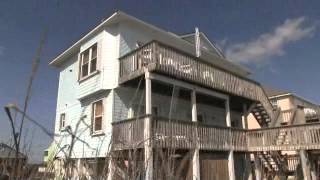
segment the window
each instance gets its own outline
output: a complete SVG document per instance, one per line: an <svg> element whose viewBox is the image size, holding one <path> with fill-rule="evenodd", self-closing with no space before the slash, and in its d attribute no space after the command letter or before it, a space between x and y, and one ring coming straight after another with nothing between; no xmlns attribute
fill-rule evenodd
<svg viewBox="0 0 320 180"><path fill-rule="evenodd" d="M158 116L158 108L154 106L152 108L152 115L154 116Z"/></svg>
<svg viewBox="0 0 320 180"><path fill-rule="evenodd" d="M60 129L61 131L64 127L65 129L65 119L66 121L65 117L65 113L61 113L63 114L60 114Z"/></svg>
<svg viewBox="0 0 320 180"><path fill-rule="evenodd" d="M92 104L93 112L93 114L92 119L93 117L92 124L92 129L93 133L98 133L102 131L103 115L103 101L101 100L98 101Z"/></svg>
<svg viewBox="0 0 320 180"><path fill-rule="evenodd" d="M198 114L197 117L197 122L202 123L203 123L203 119L204 119L202 114Z"/></svg>
<svg viewBox="0 0 320 180"><path fill-rule="evenodd" d="M278 108L278 101L275 99L271 99L270 101L273 107L274 108Z"/></svg>
<svg viewBox="0 0 320 180"><path fill-rule="evenodd" d="M44 152L44 156L47 157L49 153L48 150L45 150Z"/></svg>
<svg viewBox="0 0 320 180"><path fill-rule="evenodd" d="M80 54L80 79L82 79L88 76L96 71L97 71L97 44L95 44Z"/></svg>

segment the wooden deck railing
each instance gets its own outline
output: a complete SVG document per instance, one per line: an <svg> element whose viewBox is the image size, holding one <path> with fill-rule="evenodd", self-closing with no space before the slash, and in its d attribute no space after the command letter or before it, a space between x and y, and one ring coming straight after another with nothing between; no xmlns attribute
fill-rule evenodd
<svg viewBox="0 0 320 180"><path fill-rule="evenodd" d="M298 167L300 163L300 157L297 155L291 155L287 157L286 158L287 163L288 171L292 172L296 172Z"/></svg>
<svg viewBox="0 0 320 180"><path fill-rule="evenodd" d="M320 123L314 123L312 124L292 125L288 126L273 128L269 128L253 130L248 130L246 135L248 139L248 151L273 151L288 150L288 151L292 150L307 149L305 150L312 149L320 149Z"/></svg>
<svg viewBox="0 0 320 180"><path fill-rule="evenodd" d="M144 135L143 136L144 126L144 117L140 117L136 118L130 119L127 120L113 123L112 134L113 149L116 150L128 149L141 148L143 147Z"/></svg>
<svg viewBox="0 0 320 180"><path fill-rule="evenodd" d="M320 149L320 123L298 125L275 128L268 128L253 130L248 130L233 128L222 127L205 125L191 122L171 120L172 121L157 117L152 117L152 142L155 147L186 149L191 149L198 147L203 150L227 151L227 150L256 152L261 151L270 151L310 149ZM142 117L115 123L113 125L113 138L112 136L114 150L115 149L142 148L144 140L143 135L144 117Z"/></svg>
<svg viewBox="0 0 320 180"><path fill-rule="evenodd" d="M240 129L236 129L220 127L201 124L194 123L190 122L183 122L174 120L160 119L158 118L153 120L153 131L155 136L154 141L154 145L158 147L192 149L198 146L201 150L228 150L232 149L238 151L244 151L246 148L246 140L245 131Z"/></svg>
<svg viewBox="0 0 320 180"><path fill-rule="evenodd" d="M215 66L214 65L180 50L156 41L153 41L127 54L120 58L120 83L122 83L139 76L144 73L144 67L151 71L162 73L177 78L192 82L192 83L199 84L204 86L247 98L261 103L271 120L275 119L274 115L273 108L260 84L250 79L237 75L231 71L225 70Z"/></svg>

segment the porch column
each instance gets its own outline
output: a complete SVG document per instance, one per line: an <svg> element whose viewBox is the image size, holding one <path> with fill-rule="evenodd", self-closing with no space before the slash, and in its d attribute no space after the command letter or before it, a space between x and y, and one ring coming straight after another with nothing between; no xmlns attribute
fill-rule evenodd
<svg viewBox="0 0 320 180"><path fill-rule="evenodd" d="M196 148L195 148L192 160L192 164L193 168L192 167L193 173L192 172L193 177L192 180L200 180L200 174L199 157L199 147L198 136L196 136ZM192 120L193 122L197 122L197 115L196 98L196 92L194 89L191 94L192 112ZM197 134L197 130L195 133Z"/></svg>
<svg viewBox="0 0 320 180"><path fill-rule="evenodd" d="M311 163L310 159L306 150L299 150L300 161L301 163L304 180L312 180L312 176ZM306 122L304 111L304 107L302 106L298 106L297 109L296 119L298 120L297 124L305 124ZM300 134L306 138L307 138L305 133L302 133L304 134Z"/></svg>
<svg viewBox="0 0 320 180"><path fill-rule="evenodd" d="M308 159L308 156L306 151L304 150L300 150L299 152L302 168L302 169L304 180L312 180L311 178L310 163Z"/></svg>
<svg viewBox="0 0 320 180"><path fill-rule="evenodd" d="M148 71L146 71L145 74L145 101L146 99L145 106L145 111L148 116L145 118L144 125L144 137L145 141L144 146L144 163L146 172L146 176L145 180L152 180L153 178L153 158L152 139L152 116L151 118L152 112L152 101L151 82L150 75Z"/></svg>
<svg viewBox="0 0 320 180"><path fill-rule="evenodd" d="M247 178L248 180L252 180L253 178L252 172L251 155L248 151L245 156L246 166L246 172ZM245 104L243 104L243 109L242 124L242 128L244 129L248 129L248 117L249 113L247 107L247 105Z"/></svg>
<svg viewBox="0 0 320 180"><path fill-rule="evenodd" d="M235 176L234 163L234 151L232 149L229 151L228 160L228 168L229 176L229 180L235 180ZM225 101L226 117L226 121L227 127L231 127L231 115L229 102L229 98Z"/></svg>

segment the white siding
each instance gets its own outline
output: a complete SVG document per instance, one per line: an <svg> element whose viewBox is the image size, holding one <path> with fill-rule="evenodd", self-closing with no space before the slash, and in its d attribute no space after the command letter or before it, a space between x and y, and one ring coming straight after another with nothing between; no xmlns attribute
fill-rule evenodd
<svg viewBox="0 0 320 180"><path fill-rule="evenodd" d="M103 69L101 69L101 65L102 67L104 63L104 58L103 53L100 53L104 50L104 46L100 44L98 44L98 61L100 61L100 68L98 63L98 68L101 72L89 78L79 82L79 84L77 92L78 99L82 98L89 95L102 89L102 77ZM85 43L80 47L80 53L84 51L91 46L96 43L103 43L105 35L105 32L103 31L96 36L91 39ZM79 64L80 62L78 61L78 67L77 69L79 73ZM75 75L78 76L78 75L79 74Z"/></svg>
<svg viewBox="0 0 320 180"><path fill-rule="evenodd" d="M109 146L111 138L111 133L112 111L113 91L109 91L107 92L102 92L75 104L71 107L64 109L66 116L67 125L71 126L71 130L76 136L76 137L72 153L72 157L94 157L98 156L100 157L104 157L108 151ZM103 129L104 135L92 136L91 131L92 104L92 103L101 99L103 99L104 108L103 125ZM62 143L59 145L62 147L67 144L71 145L71 139L69 134L68 136L62 137ZM61 134L67 134L66 132L62 133L58 132Z"/></svg>
<svg viewBox="0 0 320 180"><path fill-rule="evenodd" d="M100 156L105 157L110 142L112 126L111 125L113 114L113 101L114 95L112 88L118 85L116 80L118 77L116 73L118 71L115 67L118 60L119 53L118 52L119 36L116 28L107 28L107 29L83 44L79 50L81 52L98 42L98 56L100 63L97 64L101 72L85 80L78 82L79 65L78 54L74 54L60 69L59 81L59 85L56 116L55 133L62 135L55 138L56 142L60 142L60 148L71 143L71 136L66 132L60 132L59 127L60 113L66 113L66 126L70 126L72 131L76 134L76 139L71 157L93 157ZM103 127L105 135L99 136L91 136L91 119L92 103L102 98L104 102L104 122ZM61 151L58 156L64 156ZM67 147L63 149L67 152Z"/></svg>
<svg viewBox="0 0 320 180"><path fill-rule="evenodd" d="M102 69L103 71L103 87L106 89L112 89L118 86L119 63L118 59L119 57L119 39L120 37L118 31L118 27L119 26L116 25L106 28L104 41L103 42L103 48L104 46L102 53L104 58L103 59Z"/></svg>

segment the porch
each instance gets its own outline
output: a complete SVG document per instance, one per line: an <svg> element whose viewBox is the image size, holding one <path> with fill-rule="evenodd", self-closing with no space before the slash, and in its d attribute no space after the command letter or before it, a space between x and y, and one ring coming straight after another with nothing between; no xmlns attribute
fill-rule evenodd
<svg viewBox="0 0 320 180"><path fill-rule="evenodd" d="M143 148L145 140L144 137L144 124L147 119L152 119L151 140L153 148L193 149L199 147L200 150L223 151L252 152L275 151L286 151L309 150L320 150L320 123L306 124L286 126L274 128L265 128L252 130L228 127L222 127L192 122L173 120L165 118L148 115L113 123L113 131L112 140L114 150L121 150L128 149Z"/></svg>

